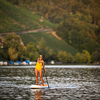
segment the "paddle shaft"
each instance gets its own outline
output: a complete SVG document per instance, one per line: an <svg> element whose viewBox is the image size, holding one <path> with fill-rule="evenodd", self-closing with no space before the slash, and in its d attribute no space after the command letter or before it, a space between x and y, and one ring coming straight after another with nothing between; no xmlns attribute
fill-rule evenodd
<svg viewBox="0 0 100 100"><path fill-rule="evenodd" d="M48 88L49 88L48 80L47 80L47 76L45 75L48 86ZM44 74L45 74L45 70L44 70ZM44 68L43 68L44 69Z"/></svg>

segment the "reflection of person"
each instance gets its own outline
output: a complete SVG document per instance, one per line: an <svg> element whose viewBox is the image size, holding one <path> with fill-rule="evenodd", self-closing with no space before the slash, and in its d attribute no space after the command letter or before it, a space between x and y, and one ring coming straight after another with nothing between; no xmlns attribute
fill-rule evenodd
<svg viewBox="0 0 100 100"><path fill-rule="evenodd" d="M35 95L35 100L42 100L43 99L42 94L43 94L42 90L38 91L39 90L36 90Z"/></svg>
<svg viewBox="0 0 100 100"><path fill-rule="evenodd" d="M38 84L38 71L39 73L40 77L43 87L44 85L42 75L42 64L45 72L45 76L46 75L45 64L44 66L43 56L41 54L40 56L37 60L37 65L36 63L35 70L36 80L37 86Z"/></svg>

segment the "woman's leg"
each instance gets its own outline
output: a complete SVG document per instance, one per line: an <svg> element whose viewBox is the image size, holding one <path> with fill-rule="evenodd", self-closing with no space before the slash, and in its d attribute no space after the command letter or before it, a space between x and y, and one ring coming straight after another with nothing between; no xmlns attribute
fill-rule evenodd
<svg viewBox="0 0 100 100"><path fill-rule="evenodd" d="M37 86L38 84L38 71L35 67L35 70L36 80Z"/></svg>
<svg viewBox="0 0 100 100"><path fill-rule="evenodd" d="M39 70L40 80L41 78L42 85L44 85L42 75L42 70L43 69Z"/></svg>

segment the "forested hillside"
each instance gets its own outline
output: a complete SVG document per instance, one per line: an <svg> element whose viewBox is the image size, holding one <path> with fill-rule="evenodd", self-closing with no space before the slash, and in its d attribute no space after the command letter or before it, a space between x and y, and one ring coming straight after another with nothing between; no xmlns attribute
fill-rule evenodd
<svg viewBox="0 0 100 100"><path fill-rule="evenodd" d="M85 49L86 50L92 55L98 55L100 52L100 0L13 0L6 0L13 4L22 6L30 10L30 11L34 11L44 15L46 19L47 19L54 23L58 24L57 28L56 26L56 31L59 36L65 41L72 46L77 49L81 52Z"/></svg>
<svg viewBox="0 0 100 100"><path fill-rule="evenodd" d="M43 13L45 17L51 21L51 22L58 23L67 18L71 16L72 15L77 15L74 17L78 18L76 17L80 17L80 20L85 20L87 22L94 23L92 24L99 25L100 23L100 1L98 0L6 0L12 3L13 4L22 6L32 11L34 11L38 12Z"/></svg>
<svg viewBox="0 0 100 100"><path fill-rule="evenodd" d="M76 58L76 62L94 62L100 61L100 1L98 0L5 0L11 3L8 3L2 0L0 0L1 1L2 1L0 4L0 15L2 16L1 23L1 32L6 32L12 30L14 31L29 30L41 28L51 28L55 29L56 32L59 37L68 44L70 45L79 51L81 52L77 54L76 53L75 60ZM60 52L57 54L59 54L58 58L67 54L64 52ZM86 59L86 55L90 55L88 56L89 60L87 61ZM2 19L6 19L7 20L2 20ZM44 23L40 22L43 21L44 21ZM15 12L15 13L12 12L16 11ZM88 51L89 53L86 52ZM14 21L13 19L14 17ZM10 23L11 21L11 25ZM9 27L10 25L10 29ZM90 56L91 54L91 58Z"/></svg>

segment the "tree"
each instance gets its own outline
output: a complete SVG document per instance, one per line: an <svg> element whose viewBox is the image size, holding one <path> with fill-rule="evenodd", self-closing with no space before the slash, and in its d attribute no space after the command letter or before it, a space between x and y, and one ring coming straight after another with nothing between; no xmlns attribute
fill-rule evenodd
<svg viewBox="0 0 100 100"><path fill-rule="evenodd" d="M57 55L57 56L60 62L61 61L63 63L68 63L66 62L70 63L73 63L75 60L73 56L69 53L68 53L65 51L59 51Z"/></svg>
<svg viewBox="0 0 100 100"><path fill-rule="evenodd" d="M74 48L77 48L78 46L78 35L79 35L77 30L71 30L73 31L69 31L68 35L69 33L69 43L73 45Z"/></svg>
<svg viewBox="0 0 100 100"><path fill-rule="evenodd" d="M86 50L83 50L82 53L77 53L75 57L77 63L90 63L91 61L91 57L90 53Z"/></svg>
<svg viewBox="0 0 100 100"><path fill-rule="evenodd" d="M100 55L98 51L94 51L96 52L93 52L91 56L92 62L97 62L100 56Z"/></svg>
<svg viewBox="0 0 100 100"><path fill-rule="evenodd" d="M43 37L42 37L40 41L38 43L37 47L40 53L43 53L45 46L45 41Z"/></svg>
<svg viewBox="0 0 100 100"><path fill-rule="evenodd" d="M70 18L68 18L65 20L61 22L60 23L56 28L57 34L65 41L76 49L78 49L81 53L83 49L87 50L91 54L95 51L96 47L97 42L96 44L97 38L95 32L96 26L95 26L91 24L87 24L89 23L85 21L81 21L77 18L74 18L73 14ZM81 14L79 15L78 13L78 16L81 16ZM98 40L99 42L99 39Z"/></svg>
<svg viewBox="0 0 100 100"><path fill-rule="evenodd" d="M86 62L89 63L91 62L91 57L90 53L86 50L83 50L82 53L85 57L86 58Z"/></svg>
<svg viewBox="0 0 100 100"><path fill-rule="evenodd" d="M86 59L84 55L80 53L77 53L75 57L77 63L85 63L86 61Z"/></svg>
<svg viewBox="0 0 100 100"><path fill-rule="evenodd" d="M100 33L97 37L97 40L100 45Z"/></svg>
<svg viewBox="0 0 100 100"><path fill-rule="evenodd" d="M51 59L54 53L53 50L47 47L45 49L45 58L47 62L51 60L53 59Z"/></svg>
<svg viewBox="0 0 100 100"><path fill-rule="evenodd" d="M93 39L87 38L85 40L84 46L85 44L85 48L84 49L86 50L91 54L95 51L96 47L96 43Z"/></svg>
<svg viewBox="0 0 100 100"><path fill-rule="evenodd" d="M28 52L35 53L33 52L37 52L37 49L35 43L31 42L29 43L28 43L26 47Z"/></svg>
<svg viewBox="0 0 100 100"><path fill-rule="evenodd" d="M10 59L11 59L11 61L17 58L18 57L18 53L16 53L15 47L14 50L11 46L8 50L8 54Z"/></svg>
<svg viewBox="0 0 100 100"><path fill-rule="evenodd" d="M43 37L42 37L40 41L38 42L37 47L40 55L41 54L42 54L45 60L45 47L46 47L45 43L46 43Z"/></svg>
<svg viewBox="0 0 100 100"><path fill-rule="evenodd" d="M75 59L70 53L67 53L67 62L72 63L76 60Z"/></svg>
<svg viewBox="0 0 100 100"><path fill-rule="evenodd" d="M29 53L29 59L32 61L36 61L39 56L39 53L37 52L33 53Z"/></svg>
<svg viewBox="0 0 100 100"><path fill-rule="evenodd" d="M60 62L65 63L67 63L67 52L65 51L59 51L57 55L58 58Z"/></svg>
<svg viewBox="0 0 100 100"><path fill-rule="evenodd" d="M40 41L39 40L37 47L40 55L41 53L43 55L43 59L47 62L50 61L54 53L54 51L48 47L46 47L46 44L44 43L46 43L43 37L42 37Z"/></svg>
<svg viewBox="0 0 100 100"><path fill-rule="evenodd" d="M31 61L36 61L39 56L39 54L36 46L35 43L31 42L27 44L26 49L27 47L27 52L25 53L25 57L29 58Z"/></svg>
<svg viewBox="0 0 100 100"><path fill-rule="evenodd" d="M25 50L24 46L20 37L21 36L14 34L16 33L11 33L13 34L8 34L5 39L4 44L4 49L3 47L4 51L4 55L7 54L8 56L9 57L5 57L9 59L21 58L23 54L23 53ZM11 53L10 54L10 52L11 52ZM12 56L11 57L11 55L12 55Z"/></svg>

